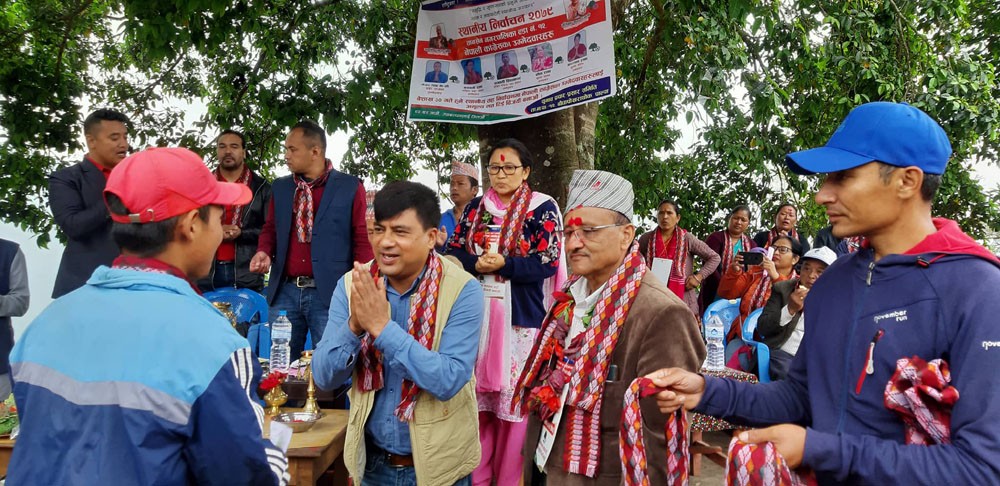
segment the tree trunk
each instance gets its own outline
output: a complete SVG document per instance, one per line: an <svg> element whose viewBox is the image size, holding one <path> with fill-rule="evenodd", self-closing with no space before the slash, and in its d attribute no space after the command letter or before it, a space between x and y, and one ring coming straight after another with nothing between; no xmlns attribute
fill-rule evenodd
<svg viewBox="0 0 1000 486"><path fill-rule="evenodd" d="M565 205L568 185L573 171L579 169L593 169L595 154L595 126L598 113L598 102L576 106L538 117L507 123L480 126L478 131L483 172L484 189L489 188L489 179L485 169L489 161L489 156L495 142L505 138L516 138L525 144L536 160L528 180L532 189L549 195L556 199L562 209Z"/></svg>

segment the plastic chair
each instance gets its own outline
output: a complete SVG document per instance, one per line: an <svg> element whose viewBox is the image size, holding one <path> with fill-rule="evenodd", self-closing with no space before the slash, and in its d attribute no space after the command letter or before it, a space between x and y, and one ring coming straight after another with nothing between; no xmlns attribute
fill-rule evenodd
<svg viewBox="0 0 1000 486"><path fill-rule="evenodd" d="M753 335L763 308L752 311L743 324L741 338L747 345L754 349L754 353L757 357L758 369L758 378L761 383L765 383L770 382L769 375L769 367L770 351L768 346L762 342L758 342L753 339Z"/></svg>
<svg viewBox="0 0 1000 486"><path fill-rule="evenodd" d="M707 307L702 319L702 330L703 338L705 338L704 327L708 321L712 314L718 314L723 323L724 327L724 338L727 333L734 320L740 316L740 308L741 299L721 299L712 303ZM724 346L728 343L723 342Z"/></svg>
<svg viewBox="0 0 1000 486"><path fill-rule="evenodd" d="M225 302L230 304L238 322L247 322L250 326L247 333L247 338L251 345L252 351L261 358L268 358L270 349L270 329L260 324L267 321L269 311L266 299L261 294L249 289L225 288L204 293L204 297L211 302Z"/></svg>

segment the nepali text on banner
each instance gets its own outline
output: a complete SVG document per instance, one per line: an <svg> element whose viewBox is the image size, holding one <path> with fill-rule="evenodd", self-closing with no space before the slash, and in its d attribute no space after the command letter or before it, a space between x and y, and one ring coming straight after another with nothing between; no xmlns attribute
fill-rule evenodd
<svg viewBox="0 0 1000 486"><path fill-rule="evenodd" d="M481 124L488 124L536 116L615 95L616 77L609 0L432 0L423 3L419 11L407 120Z"/></svg>

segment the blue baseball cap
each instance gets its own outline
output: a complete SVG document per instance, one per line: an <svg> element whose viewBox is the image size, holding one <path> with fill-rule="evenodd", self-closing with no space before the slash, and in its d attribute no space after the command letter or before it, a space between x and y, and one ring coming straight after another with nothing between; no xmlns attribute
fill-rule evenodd
<svg viewBox="0 0 1000 486"><path fill-rule="evenodd" d="M876 161L899 167L915 166L930 174L942 174L952 153L951 145L942 127L924 112L906 103L872 102L855 107L844 120L826 144L822 147L791 153L786 156L786 163L794 173L802 175L834 172L852 168Z"/></svg>

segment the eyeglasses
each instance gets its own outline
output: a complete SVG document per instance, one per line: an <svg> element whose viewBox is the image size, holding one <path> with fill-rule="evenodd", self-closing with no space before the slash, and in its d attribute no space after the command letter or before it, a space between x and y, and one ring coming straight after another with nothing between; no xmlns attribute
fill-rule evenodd
<svg viewBox="0 0 1000 486"><path fill-rule="evenodd" d="M516 170L524 166L504 165L503 166L497 165L488 165L488 170L489 174L494 175L500 174L499 173L502 168L504 174L509 175L513 175L516 171Z"/></svg>
<svg viewBox="0 0 1000 486"><path fill-rule="evenodd" d="M587 241L594 237L595 234L601 230L614 227L625 226L622 224L607 224L609 225L604 225L588 227L581 227L574 229L565 229L563 232L564 241L570 241L574 236L578 237L581 241Z"/></svg>
<svg viewBox="0 0 1000 486"><path fill-rule="evenodd" d="M782 254L786 254L792 252L792 248L791 247L779 246L772 246L772 248L774 248L776 252Z"/></svg>

